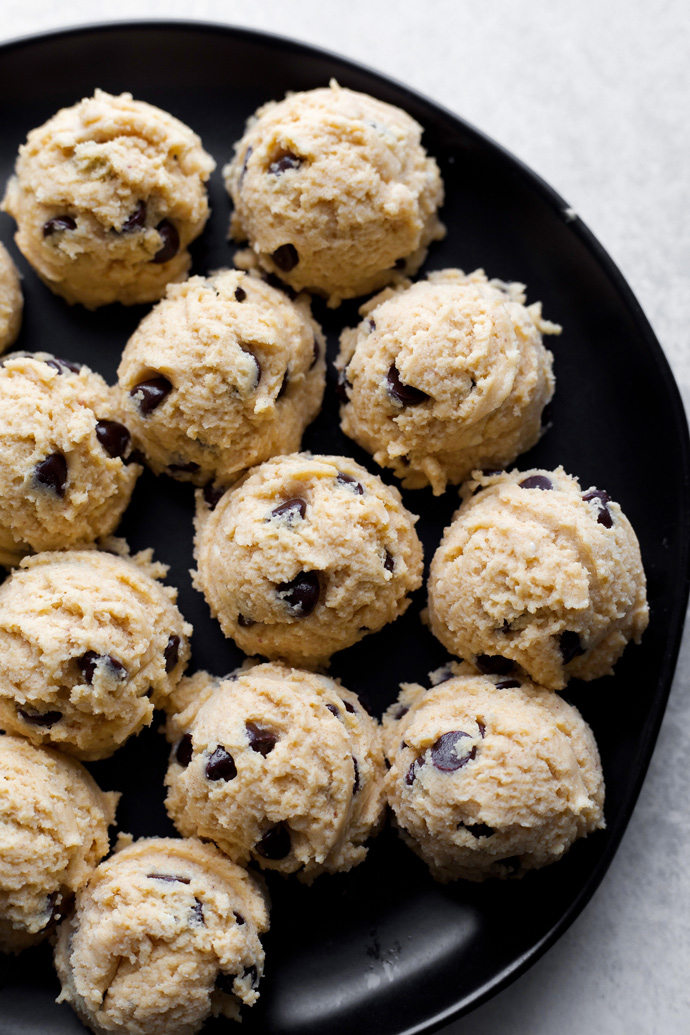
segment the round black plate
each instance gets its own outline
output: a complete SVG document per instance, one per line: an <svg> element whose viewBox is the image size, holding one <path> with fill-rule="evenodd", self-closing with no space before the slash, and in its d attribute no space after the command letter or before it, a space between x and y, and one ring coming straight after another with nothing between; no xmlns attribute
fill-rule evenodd
<svg viewBox="0 0 690 1035"><path fill-rule="evenodd" d="M649 584L651 622L641 647L627 649L614 678L569 687L567 695L591 723L599 742L607 784L607 829L576 845L562 863L517 882L442 886L431 881L425 868L388 829L373 843L366 863L346 876L322 877L309 889L292 880L271 879L272 929L266 938L267 968L258 1006L243 1013L245 1035L349 1035L354 1031L383 1035L429 1031L474 1006L519 973L562 933L593 893L616 850L640 789L665 706L678 650L688 590L688 432L680 398L662 351L628 287L597 242L557 195L525 167L456 117L386 78L324 52L261 34L202 24L141 23L52 34L0 47L0 162L3 182L27 131L98 87L135 96L168 110L194 128L219 164L209 187L213 212L204 235L193 248L195 273L231 264L233 252L226 239L229 209L220 174L248 117L262 101L325 84L331 79L403 107L425 127L425 146L439 161L445 179L447 239L432 248L426 268L483 266L489 275L526 282L530 301L542 299L546 316L564 325L563 337L552 341L557 379L552 428L520 465L564 466L586 485L604 487L622 505L638 533ZM190 487L145 474L120 529L135 549L153 546L157 557L168 563L184 615L195 624L193 666L225 673L241 656L210 618L203 598L191 588L193 501ZM44 350L89 364L113 381L123 345L146 309L114 307L90 314L51 295L21 259L27 312L18 348ZM403 619L334 659L331 670L379 712L396 696L399 681L423 680L446 656L419 620L423 591ZM164 740L150 728L108 760L90 767L103 786L123 790L119 826L137 836L174 833L163 808ZM0 965L0 1014L3 1032L76 1033L83 1029L68 1007L52 1004L58 989L47 945ZM374 465L340 433L332 367L322 413L305 435L304 447L321 452L350 453L374 471ZM405 493L406 506L422 516L418 524L428 563L458 500L453 490L438 500L425 491ZM332 313L316 302L315 311L328 333L332 360L340 327L356 321L356 303ZM12 220L1 216L2 239L11 243ZM228 1022L208 1022L208 1034L231 1028Z"/></svg>

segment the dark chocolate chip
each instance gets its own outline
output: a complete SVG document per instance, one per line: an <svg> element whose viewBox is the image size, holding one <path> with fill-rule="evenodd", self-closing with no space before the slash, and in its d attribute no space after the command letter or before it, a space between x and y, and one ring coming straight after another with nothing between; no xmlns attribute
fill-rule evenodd
<svg viewBox="0 0 690 1035"><path fill-rule="evenodd" d="M344 707L347 712L352 714L356 714L356 709L348 700L344 700Z"/></svg>
<svg viewBox="0 0 690 1035"><path fill-rule="evenodd" d="M54 217L45 222L43 226L43 236L47 237L56 232L68 230L75 230L77 225L75 219L68 215L63 215Z"/></svg>
<svg viewBox="0 0 690 1035"><path fill-rule="evenodd" d="M241 926L245 924L245 919L242 914L236 911L233 911L233 915L237 923L237 924Z"/></svg>
<svg viewBox="0 0 690 1035"><path fill-rule="evenodd" d="M336 385L336 391L338 396L343 403L347 403L348 401L347 387L353 387L347 377L347 369L349 365L348 363L346 367L338 371Z"/></svg>
<svg viewBox="0 0 690 1035"><path fill-rule="evenodd" d="M194 904L191 910L191 918L195 924L205 925L204 911L202 903L195 895Z"/></svg>
<svg viewBox="0 0 690 1035"><path fill-rule="evenodd" d="M552 403L547 403L544 407L541 414L541 427L544 428L548 427L552 422Z"/></svg>
<svg viewBox="0 0 690 1035"><path fill-rule="evenodd" d="M501 689L520 688L521 686L520 681L513 679L508 679L497 682L495 685L497 689Z"/></svg>
<svg viewBox="0 0 690 1035"><path fill-rule="evenodd" d="M152 873L147 874L148 878L170 883L177 882L181 883L188 886L192 880L190 878L177 875Z"/></svg>
<svg viewBox="0 0 690 1035"><path fill-rule="evenodd" d="M47 728L51 727L62 718L62 713L56 709L41 713L30 711L23 708L17 707L18 714L29 724L41 727Z"/></svg>
<svg viewBox="0 0 690 1035"><path fill-rule="evenodd" d="M168 642L164 650L165 668L166 674L172 672L178 662L179 658L180 637L176 634L170 634Z"/></svg>
<svg viewBox="0 0 690 1035"><path fill-rule="evenodd" d="M144 466L146 461L144 455L141 451L137 449L133 449L125 460L125 464L128 465L135 463Z"/></svg>
<svg viewBox="0 0 690 1035"><path fill-rule="evenodd" d="M391 397L402 406L412 406L420 404L430 398L428 394L415 387L405 384L400 380L399 373L394 363L390 368L387 375L387 382L388 392Z"/></svg>
<svg viewBox="0 0 690 1035"><path fill-rule="evenodd" d="M276 400L280 399L284 395L287 390L288 385L289 381L289 372L286 368L280 388L276 397Z"/></svg>
<svg viewBox="0 0 690 1035"><path fill-rule="evenodd" d="M418 770L424 765L424 757L422 756L414 760L409 767L405 777L405 782L407 786L411 786L414 784Z"/></svg>
<svg viewBox="0 0 690 1035"><path fill-rule="evenodd" d="M317 340L318 339L314 338L313 343L313 357L308 370L314 369L313 368L319 360L320 354L319 345Z"/></svg>
<svg viewBox="0 0 690 1035"><path fill-rule="evenodd" d="M271 752L277 743L278 737L272 732L253 721L246 721L245 726L250 746L254 751L265 757Z"/></svg>
<svg viewBox="0 0 690 1035"><path fill-rule="evenodd" d="M243 302L246 298L246 292L241 286L237 286L234 293L235 299L238 302Z"/></svg>
<svg viewBox="0 0 690 1035"><path fill-rule="evenodd" d="M396 270L401 271L406 268L406 257L401 257L395 260L394 267Z"/></svg>
<svg viewBox="0 0 690 1035"><path fill-rule="evenodd" d="M285 172L299 168L302 164L303 159L291 152L287 152L279 158L270 163L268 170L269 173L277 176Z"/></svg>
<svg viewBox="0 0 690 1035"><path fill-rule="evenodd" d="M339 709L334 705L330 703L326 703L326 707L334 716L339 717L340 713Z"/></svg>
<svg viewBox="0 0 690 1035"><path fill-rule="evenodd" d="M532 475L519 482L519 486L525 489L539 489L545 491L553 490L554 487L552 481L548 478L542 475Z"/></svg>
<svg viewBox="0 0 690 1035"><path fill-rule="evenodd" d="M248 163L253 152L253 149L250 145L246 150L240 175L239 183L241 184L247 171Z"/></svg>
<svg viewBox="0 0 690 1035"><path fill-rule="evenodd" d="M586 648L582 646L581 640L579 635L576 631L565 630L560 634L559 641L559 647L564 665L586 652Z"/></svg>
<svg viewBox="0 0 690 1035"><path fill-rule="evenodd" d="M53 892L47 896L47 910L49 913L49 918L41 930L45 931L52 929L65 917L70 913L73 907L75 899L75 894L71 891L66 889L59 892Z"/></svg>
<svg viewBox="0 0 690 1035"><path fill-rule="evenodd" d="M128 429L118 422L110 420L99 420L96 425L96 437L103 448L111 458L123 458L128 447L131 439Z"/></svg>
<svg viewBox="0 0 690 1035"><path fill-rule="evenodd" d="M285 824L281 822L272 827L267 830L255 846L255 850L261 857L271 860L279 860L284 858L291 852L291 841L289 829Z"/></svg>
<svg viewBox="0 0 690 1035"><path fill-rule="evenodd" d="M178 744L175 753L176 760L181 767L186 768L191 761L193 753L193 745L191 733L186 733L182 738Z"/></svg>
<svg viewBox="0 0 690 1035"><path fill-rule="evenodd" d="M48 456L34 467L34 477L39 484L52 491L60 498L64 498L67 480L67 462L65 456L59 451Z"/></svg>
<svg viewBox="0 0 690 1035"><path fill-rule="evenodd" d="M384 762L386 770L390 770L391 769L391 765L390 761L386 758L384 758Z"/></svg>
<svg viewBox="0 0 690 1035"><path fill-rule="evenodd" d="M490 837L495 833L495 829L483 823L475 823L473 824L459 824L462 826L476 838L485 837Z"/></svg>
<svg viewBox="0 0 690 1035"><path fill-rule="evenodd" d="M212 482L208 482L203 488L203 498L211 510L213 511L224 494L225 490L225 487L217 485Z"/></svg>
<svg viewBox="0 0 690 1035"><path fill-rule="evenodd" d="M384 569L390 572L393 572L395 564L394 559L388 550L386 550L385 555L384 565Z"/></svg>
<svg viewBox="0 0 690 1035"><path fill-rule="evenodd" d="M290 243L286 243L277 248L272 254L272 258L278 268L284 272L288 272L295 268L299 261L299 256L295 247Z"/></svg>
<svg viewBox="0 0 690 1035"><path fill-rule="evenodd" d="M483 740L485 737L486 727L483 721L477 718L476 720L479 731Z"/></svg>
<svg viewBox="0 0 690 1035"><path fill-rule="evenodd" d="M249 977L251 982L252 989L257 989L259 981L258 976L258 972L256 966L252 965L244 970L243 974L243 978Z"/></svg>
<svg viewBox="0 0 690 1035"><path fill-rule="evenodd" d="M357 495L364 495L364 489L360 482L354 477L346 474L342 472L338 472L336 481L340 484L346 486Z"/></svg>
<svg viewBox="0 0 690 1035"><path fill-rule="evenodd" d="M168 465L167 470L171 473L194 473L200 469L200 465L192 460L188 462L180 463L173 463Z"/></svg>
<svg viewBox="0 0 690 1035"><path fill-rule="evenodd" d="M409 709L407 706L402 705L397 708L394 714L394 719L398 720L408 713Z"/></svg>
<svg viewBox="0 0 690 1035"><path fill-rule="evenodd" d="M431 759L434 766L442 772L452 772L466 765L468 761L475 758L477 747L473 745L467 754L458 755L455 749L460 740L470 737L464 731L449 731L437 739L431 749Z"/></svg>
<svg viewBox="0 0 690 1035"><path fill-rule="evenodd" d="M145 225L147 213L146 201L140 200L135 209L122 225L121 232L126 233L141 229Z"/></svg>
<svg viewBox="0 0 690 1035"><path fill-rule="evenodd" d="M68 373L73 373L78 374L82 367L81 365L61 358L53 357L45 361L47 365L55 369L61 375Z"/></svg>
<svg viewBox="0 0 690 1035"><path fill-rule="evenodd" d="M595 500L599 503L598 509L597 522L607 528L611 528L613 524L613 519L607 504L611 502L610 498L604 490L599 490L595 489L583 494L582 499L587 502Z"/></svg>
<svg viewBox="0 0 690 1035"><path fill-rule="evenodd" d="M129 394L137 403L142 416L147 416L163 403L172 390L172 383L165 377L160 375L140 382L131 389Z"/></svg>
<svg viewBox="0 0 690 1035"><path fill-rule="evenodd" d="M357 761L353 755L353 760L354 778L352 794L354 795L359 791L360 787L359 769Z"/></svg>
<svg viewBox="0 0 690 1035"><path fill-rule="evenodd" d="M368 329L370 333L376 330L376 324L374 319L373 317L368 319Z"/></svg>
<svg viewBox="0 0 690 1035"><path fill-rule="evenodd" d="M319 578L315 571L303 571L290 581L277 585L277 592L293 616L302 618L310 615L318 603L320 592Z"/></svg>
<svg viewBox="0 0 690 1035"><path fill-rule="evenodd" d="M171 221L164 219L156 227L162 242L160 249L156 252L151 261L157 264L162 264L171 260L178 253L180 245L179 235L177 229Z"/></svg>
<svg viewBox="0 0 690 1035"><path fill-rule="evenodd" d="M243 628L248 628L257 623L252 618L248 617L241 613L238 613L238 625Z"/></svg>
<svg viewBox="0 0 690 1035"><path fill-rule="evenodd" d="M475 663L480 672L487 674L507 675L512 670L514 663L511 659L506 658L499 655L491 656L482 654L475 657Z"/></svg>
<svg viewBox="0 0 690 1035"><path fill-rule="evenodd" d="M232 755L223 747L218 745L207 762L205 771L207 779L214 781L222 780L227 781L234 779L237 775L237 769Z"/></svg>
<svg viewBox="0 0 690 1035"><path fill-rule="evenodd" d="M91 686L97 665L100 662L110 670L110 674L114 676L118 681L123 681L127 675L127 671L124 665L111 655L100 655L95 652L90 650L76 660L78 664L85 682Z"/></svg>
<svg viewBox="0 0 690 1035"><path fill-rule="evenodd" d="M307 506L306 502L301 498L297 497L293 497L272 510L271 517L284 518L291 524L297 516L304 519L306 514Z"/></svg>
<svg viewBox="0 0 690 1035"><path fill-rule="evenodd" d="M262 375L262 368L258 359L250 349L242 345L241 344L242 351L252 359L255 365L255 370L254 381L251 387L252 391L257 389L261 381Z"/></svg>
<svg viewBox="0 0 690 1035"><path fill-rule="evenodd" d="M482 468L481 471L482 475L486 477L491 477L499 475L503 473L503 469L499 468Z"/></svg>

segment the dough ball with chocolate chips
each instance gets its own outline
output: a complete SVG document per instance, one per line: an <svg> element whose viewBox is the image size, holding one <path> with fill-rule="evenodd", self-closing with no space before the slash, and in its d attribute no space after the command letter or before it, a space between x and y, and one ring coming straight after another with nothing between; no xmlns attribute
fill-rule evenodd
<svg viewBox="0 0 690 1035"><path fill-rule="evenodd" d="M106 543L120 554L92 549L41 554L25 559L0 588L0 726L38 743L44 742L85 760L107 757L152 720L154 707L160 707L181 677L190 653L188 642L192 629L175 606L176 590L159 583L168 567L152 561L150 549L130 557L122 541L111 540Z"/></svg>
<svg viewBox="0 0 690 1035"><path fill-rule="evenodd" d="M342 300L378 290L404 273L413 274L423 262L430 242L441 238L445 231L436 214L443 200L443 186L437 164L421 146L422 129L406 112L364 94L344 89L332 80L329 87L291 94L281 101L264 104L249 121L232 161L224 170L225 181L234 205L231 232L237 241L248 240L261 266L297 290L308 289L326 296L333 307Z"/></svg>
<svg viewBox="0 0 690 1035"><path fill-rule="evenodd" d="M422 548L414 529L416 518L404 508L398 490L390 487L349 458L304 453L274 458L255 469L223 496L213 512L198 493L195 586L202 592L222 628L247 653L286 660L292 664L314 666L325 663L333 653L351 645L401 615L410 603L408 594L420 586L422 574Z"/></svg>
<svg viewBox="0 0 690 1035"><path fill-rule="evenodd" d="M81 546L113 532L128 504L141 467L130 461L131 440L115 393L97 373L69 361L41 353L10 353L0 361L0 441L0 564L11 566L27 553Z"/></svg>
<svg viewBox="0 0 690 1035"><path fill-rule="evenodd" d="M558 333L561 328L542 319L540 302L527 307L523 285L489 281L481 269L467 276L460 270L449 269L430 274L427 280L384 291L361 307L362 321L356 328L343 331L338 361L342 430L373 456L378 465L391 468L408 489L431 485L436 496L443 492L448 481L457 485L476 468L503 468L536 443L541 435L543 413L553 394L552 356L542 343L542 333Z"/></svg>
<svg viewBox="0 0 690 1035"><path fill-rule="evenodd" d="M16 245L50 289L72 303L81 303L90 310L115 301L127 304L153 302L162 296L169 281L183 279L191 263L188 245L201 233L209 214L205 185L215 165L192 130L171 115L126 93L114 97L98 89L95 95L57 113L44 124L29 133L26 143L20 147L14 175L9 181L2 207L17 221Z"/></svg>
<svg viewBox="0 0 690 1035"><path fill-rule="evenodd" d="M68 1001L79 1017L95 1034L132 1035L194 1035L210 1015L240 1020L240 1005L252 1006L259 997L258 987L264 970L264 952L259 938L269 927L267 897L258 881L226 858L214 846L191 840L153 838L134 842L97 867L86 888L77 895L75 913L59 927L55 962L62 989L58 1002Z"/></svg>
<svg viewBox="0 0 690 1035"><path fill-rule="evenodd" d="M253 860L263 868L298 874L308 883L321 873L345 871L360 863L367 855L366 839L382 825L384 802L384 767L378 722L367 714L356 695L328 677L274 663L251 665L219 682L204 672L184 681L166 707L186 706L170 715L167 732L173 746L167 778L169 814L182 834L210 839L233 860L244 865Z"/></svg>
<svg viewBox="0 0 690 1035"><path fill-rule="evenodd" d="M454 666L454 674L428 691L415 684L404 685L398 701L384 715L384 745L391 768L387 775L388 797L402 838L428 865L434 877L441 881L513 877L559 860L575 840L603 827L604 784L597 747L591 731L577 710L558 696L528 681L478 675L467 664Z"/></svg>
<svg viewBox="0 0 690 1035"><path fill-rule="evenodd" d="M648 622L645 579L637 537L620 507L601 489L582 490L577 480L559 468L554 471L533 470L483 475L479 472L462 489L463 501L432 560L428 585L430 629L451 652L474 664L480 671L506 676L523 671L545 688L561 690L571 678L591 680L610 673L629 640L639 642Z"/></svg>
<svg viewBox="0 0 690 1035"><path fill-rule="evenodd" d="M17 337L20 329L23 309L23 299L19 275L11 257L2 243L0 243L0 353L13 344Z"/></svg>
<svg viewBox="0 0 690 1035"><path fill-rule="evenodd" d="M193 277L183 284L170 286L164 299L142 321L125 348L118 373L127 424L153 470L214 488L227 486L242 471L278 453L289 453L299 448L304 429L319 411L325 383L325 341L320 328L311 316L306 296L294 302L259 278L226 269L210 277Z"/></svg>
<svg viewBox="0 0 690 1035"><path fill-rule="evenodd" d="M119 794L102 792L81 764L54 751L33 745L22 737L0 736L0 935L0 951L17 952L41 940L70 909L73 895L86 883L93 869L109 850L108 826L113 823Z"/></svg>

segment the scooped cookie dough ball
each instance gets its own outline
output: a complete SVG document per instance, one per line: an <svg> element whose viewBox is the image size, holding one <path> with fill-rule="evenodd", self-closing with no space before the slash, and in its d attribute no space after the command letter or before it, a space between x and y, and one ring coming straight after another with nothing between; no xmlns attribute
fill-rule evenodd
<svg viewBox="0 0 690 1035"><path fill-rule="evenodd" d="M591 731L576 709L559 697L527 681L477 675L468 665L454 666L455 674L428 691L415 684L406 685L397 703L384 716L384 742L391 767L387 778L388 796L402 837L428 865L434 877L444 882L460 878L479 881L492 877L520 876L528 870L542 867L560 859L575 840L603 827L604 784L597 747Z"/></svg>
<svg viewBox="0 0 690 1035"><path fill-rule="evenodd" d="M13 344L17 337L20 329L23 309L23 299L19 276L15 266L5 247L0 242L0 353Z"/></svg>
<svg viewBox="0 0 690 1035"><path fill-rule="evenodd" d="M210 1014L238 1020L240 1005L252 1006L259 998L258 987L265 966L260 937L269 927L266 897L257 881L213 847L195 840L142 839L122 849L96 869L86 888L77 897L75 914L60 927L54 960L63 989L57 1002L67 1001L94 1034L194 1035Z"/></svg>
<svg viewBox="0 0 690 1035"><path fill-rule="evenodd" d="M409 606L408 594L422 584L422 548L414 529L416 518L403 507L400 494L348 458L304 453L275 458L262 464L223 496L213 512L201 498L198 502L194 584L203 594L226 636L232 637L244 652L311 666L322 664L334 653L354 643L401 615Z"/></svg>
<svg viewBox="0 0 690 1035"><path fill-rule="evenodd" d="M42 939L60 918L70 910L73 895L85 884L93 869L109 850L108 826L113 823L118 794L102 792L81 764L52 750L34 746L22 737L0 736L0 940L0 951L16 952Z"/></svg>
<svg viewBox="0 0 690 1035"><path fill-rule="evenodd" d="M463 501L432 560L429 581L429 618L432 631L449 650L484 671L505 675L521 670L545 688L561 690L571 678L591 680L610 673L629 640L639 642L648 622L645 579L637 537L621 509L603 490L591 488L583 492L577 480L559 468L554 471L533 470L485 476L475 472L475 478L462 488Z"/></svg>
<svg viewBox="0 0 690 1035"><path fill-rule="evenodd" d="M11 353L0 362L0 436L3 446L0 456L0 564L11 566L27 553L80 546L113 532L128 504L141 467L130 461L131 445L129 430L124 426L117 395L98 374L83 366L39 352L34 354Z"/></svg>
<svg viewBox="0 0 690 1035"><path fill-rule="evenodd" d="M291 302L285 294L253 276L227 269L208 278L198 277L168 288L167 295L141 323L126 346L118 373L128 427L152 468L204 486L214 481L225 486L240 472L278 453L291 453L300 447L302 432L319 411L325 383L325 341L319 325L312 319L306 298Z"/></svg>
<svg viewBox="0 0 690 1035"><path fill-rule="evenodd" d="M33 743L49 743L81 759L98 759L112 754L127 738L151 722L154 707L160 707L181 676L189 656L188 638L192 630L175 606L176 590L160 583L168 568L151 560L151 550L128 557L121 542L110 541L112 548L121 550L124 556L93 550L46 553L25 559L0 588L0 726L29 738Z"/></svg>
<svg viewBox="0 0 690 1035"><path fill-rule="evenodd" d="M248 668L219 682L204 672L186 681L194 693L186 708L169 719L168 734L174 745L167 777L167 810L181 833L210 839L235 862L246 864L251 860L265 868L293 874L310 883L319 873L349 870L366 858L365 840L382 824L384 803L384 768L378 724L364 710L356 695L327 677L269 662ZM183 688L181 692L188 700L191 695Z"/></svg>
<svg viewBox="0 0 690 1035"><path fill-rule="evenodd" d="M413 274L423 262L429 244L445 234L436 212L443 200L443 187L438 167L420 144L422 128L402 110L363 94L344 89L332 80L329 87L288 95L283 101L266 103L249 121L232 162L224 170L225 183L234 203L231 231L236 240L248 240L263 269L278 275L296 290L310 289L326 296L333 307L343 299L376 291L402 273Z"/></svg>
<svg viewBox="0 0 690 1035"><path fill-rule="evenodd" d="M436 496L443 492L448 482L456 484L468 477L475 468L507 466L521 453L534 446L542 433L542 415L553 394L552 356L542 343L542 333L559 333L561 328L542 319L540 302L526 308L523 285L489 281L481 269L469 275L450 269L430 274L427 280L384 291L362 307L363 320L357 328L344 330L337 365L341 400L341 428L373 456L378 465L392 468L407 489L431 485Z"/></svg>
<svg viewBox="0 0 690 1035"><path fill-rule="evenodd" d="M72 303L78 302L91 309L116 301L129 305L159 300L170 281L183 279L191 263L188 245L201 233L209 214L205 185L215 165L191 129L167 113L124 93L116 97L98 89L95 95L57 113L43 125L29 133L26 143L20 147L14 175L9 181L2 207L17 221L16 245L50 289Z"/></svg>

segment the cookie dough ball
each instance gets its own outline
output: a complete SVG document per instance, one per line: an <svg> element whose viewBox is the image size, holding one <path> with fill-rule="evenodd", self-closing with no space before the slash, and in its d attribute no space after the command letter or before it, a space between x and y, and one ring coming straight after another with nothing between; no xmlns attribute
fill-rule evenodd
<svg viewBox="0 0 690 1035"><path fill-rule="evenodd" d="M325 383L325 340L304 298L292 303L285 293L241 272L224 270L209 278L197 277L168 288L167 295L141 323L126 346L118 374L128 426L155 473L166 472L204 486L215 479L226 484L240 472L278 453L289 453L299 448L303 431L319 410Z"/></svg>
<svg viewBox="0 0 690 1035"><path fill-rule="evenodd" d="M639 642L648 622L645 579L637 537L621 509L603 490L591 488L583 492L577 480L559 468L554 471L533 470L485 476L475 471L475 479L462 488L463 501L432 560L429 581L429 616L432 632L449 650L484 671L507 675L517 668L548 689L561 690L571 678L591 680L610 673L629 640Z"/></svg>
<svg viewBox="0 0 690 1035"><path fill-rule="evenodd" d="M422 548L414 529L416 518L403 507L400 494L349 458L303 454L278 457L261 465L222 497L214 512L199 498L197 519L195 587L203 592L225 635L233 638L245 653L284 659L292 664L314 666L403 614L410 602L407 594L421 586Z"/></svg>
<svg viewBox="0 0 690 1035"><path fill-rule="evenodd" d="M174 745L166 781L169 790L166 808L182 834L210 839L235 862L246 864L252 860L264 868L299 874L308 883L321 873L348 870L366 858L365 840L382 824L384 801L384 768L378 723L366 713L356 695L329 678L273 663L256 665L218 682L206 673L198 673L181 692L189 705L170 719L167 732Z"/></svg>
<svg viewBox="0 0 690 1035"><path fill-rule="evenodd" d="M11 353L0 362L0 438L4 444L0 456L0 563L11 567L26 553L85 545L114 530L128 504L141 467L129 462L131 449L129 430L124 426L117 395L96 372L46 353Z"/></svg>
<svg viewBox="0 0 690 1035"><path fill-rule="evenodd" d="M19 276L15 266L5 247L0 242L0 353L13 344L18 335L21 325L23 306L23 300Z"/></svg>
<svg viewBox="0 0 690 1035"><path fill-rule="evenodd" d="M187 640L192 630L175 606L176 590L157 581L168 571L165 565L152 563L150 550L131 557L93 550L46 553L25 559L0 588L0 725L37 743L47 742L81 759L107 758L130 736L152 721L154 707L160 707L180 678L190 654ZM113 548L124 549L114 540Z"/></svg>
<svg viewBox="0 0 690 1035"><path fill-rule="evenodd" d="M78 302L90 309L117 301L128 305L159 300L170 281L183 279L192 261L186 247L201 233L209 214L205 185L215 165L198 138L186 125L156 107L133 99L130 93L112 96L98 89L94 96L62 110L28 135L26 143L20 147L14 175L9 181L2 207L17 221L16 245L50 289L72 303Z"/></svg>
<svg viewBox="0 0 690 1035"><path fill-rule="evenodd" d="M264 104L249 121L232 162L224 170L225 183L234 203L231 231L236 240L248 240L262 267L280 277L296 290L310 289L326 296L333 307L342 300L374 291L391 282L399 271L412 275L423 262L429 244L445 234L436 212L443 200L443 187L438 167L420 144L422 128L402 110L363 94L344 89L332 80L329 87L288 95L283 101Z"/></svg>
<svg viewBox="0 0 690 1035"><path fill-rule="evenodd" d="M542 413L553 395L552 355L542 344L542 333L559 333L560 327L542 320L540 302L526 308L523 285L489 281L481 269L469 275L450 269L430 274L428 280L384 291L361 308L364 318L357 328L344 330L337 365L341 398L341 428L373 456L378 465L392 468L407 489L431 485L436 496L444 491L447 481L456 484L468 477L475 468L507 466L521 453L535 445L542 433Z"/></svg>
<svg viewBox="0 0 690 1035"><path fill-rule="evenodd" d="M195 840L142 839L121 850L97 868L86 888L77 897L75 914L60 927L54 962L63 988L57 1002L68 1001L79 1017L97 1035L194 1035L210 1014L238 1020L240 1004L253 1005L259 997L257 989L264 969L264 955L259 936L269 928L266 897L256 880L213 847Z"/></svg>
<svg viewBox="0 0 690 1035"><path fill-rule="evenodd" d="M391 766L388 776L388 796L402 837L429 866L433 876L440 881L516 876L559 860L575 840L603 827L604 783L595 739L577 710L558 696L523 680L476 675L468 665L455 666L455 675L428 691L415 684L404 686L398 702L384 715L384 741Z"/></svg>
<svg viewBox="0 0 690 1035"><path fill-rule="evenodd" d="M93 869L109 850L108 827L113 821L119 794L102 792L81 764L49 749L34 746L22 737L0 736L0 940L0 951L17 951L40 940L61 916L69 910L73 894L85 884Z"/></svg>

